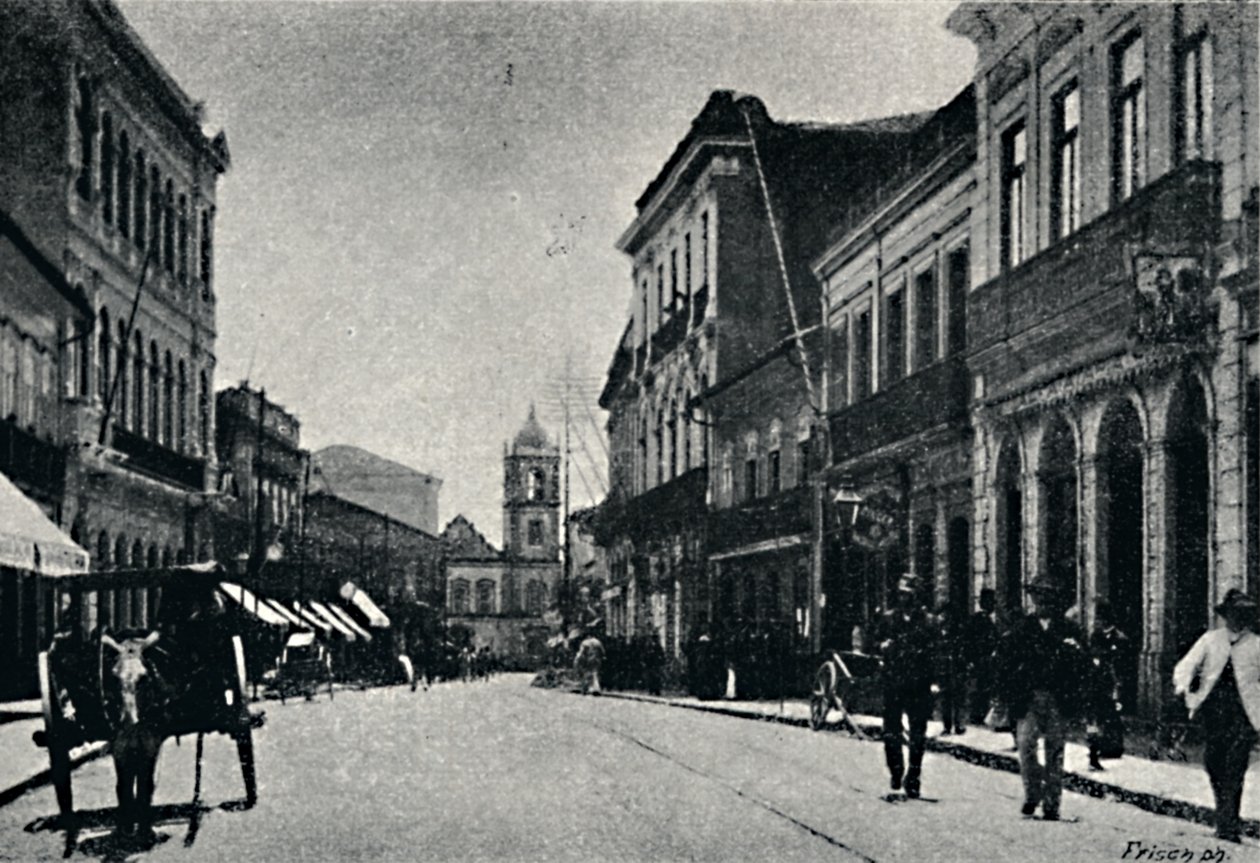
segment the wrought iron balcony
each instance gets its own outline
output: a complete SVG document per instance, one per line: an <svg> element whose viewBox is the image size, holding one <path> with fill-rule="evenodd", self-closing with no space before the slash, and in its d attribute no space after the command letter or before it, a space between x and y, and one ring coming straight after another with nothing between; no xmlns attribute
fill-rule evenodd
<svg viewBox="0 0 1260 863"><path fill-rule="evenodd" d="M638 539L666 536L703 523L706 504L707 470L703 467L698 467L634 497L622 499L610 498L603 503L595 520L596 538L603 545L608 545L618 537L630 537Z"/></svg>
<svg viewBox="0 0 1260 863"><path fill-rule="evenodd" d="M129 466L160 479L195 490L203 490L205 481L205 461L200 458L179 453L121 427L115 426L112 435L112 448L127 456Z"/></svg>
<svg viewBox="0 0 1260 863"><path fill-rule="evenodd" d="M967 368L962 356L954 356L932 364L851 405L834 412L831 416L832 449L834 461L839 463L895 441L907 438L951 421L960 420L966 416L968 404Z"/></svg>
<svg viewBox="0 0 1260 863"><path fill-rule="evenodd" d="M799 485L775 494L746 501L730 508L711 511L708 516L706 539L708 549L712 554L754 543L791 536L810 531L812 526L811 485Z"/></svg>
<svg viewBox="0 0 1260 863"><path fill-rule="evenodd" d="M0 470L16 484L54 496L59 495L64 483L66 455L63 447L41 439L30 431L23 429L12 419L0 420Z"/></svg>

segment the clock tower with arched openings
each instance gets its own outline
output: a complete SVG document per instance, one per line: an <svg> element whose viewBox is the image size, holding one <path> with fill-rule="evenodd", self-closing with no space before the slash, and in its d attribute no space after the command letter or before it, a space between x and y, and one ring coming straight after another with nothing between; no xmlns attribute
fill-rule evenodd
<svg viewBox="0 0 1260 863"><path fill-rule="evenodd" d="M537 420L535 408L531 405L527 421L504 452L504 554L508 570L504 588L504 605L509 608L536 614L555 603L560 561L560 452Z"/></svg>

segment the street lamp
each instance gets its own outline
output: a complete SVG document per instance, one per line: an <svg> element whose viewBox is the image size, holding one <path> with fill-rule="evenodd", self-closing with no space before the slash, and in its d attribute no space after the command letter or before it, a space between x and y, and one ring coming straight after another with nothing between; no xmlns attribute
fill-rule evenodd
<svg viewBox="0 0 1260 863"><path fill-rule="evenodd" d="M855 524L863 499L850 487L844 486L835 491L832 497L832 502L836 515L836 519L839 526L846 530L850 528Z"/></svg>

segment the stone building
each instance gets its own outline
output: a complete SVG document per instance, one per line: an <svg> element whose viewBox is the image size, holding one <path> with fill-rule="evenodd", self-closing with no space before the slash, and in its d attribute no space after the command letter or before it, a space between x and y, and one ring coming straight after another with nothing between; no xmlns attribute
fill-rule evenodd
<svg viewBox="0 0 1260 863"><path fill-rule="evenodd" d="M1015 607L1029 578L1048 574L1075 593L1088 623L1102 599L1141 648L1122 670L1126 685L1149 710L1163 701L1174 656L1212 622L1212 606L1231 586L1257 590L1257 158L1257 8L1251 4L1039 4L962 3L947 24L978 47L975 188L969 221L972 255L967 311L973 511L973 591L990 586Z"/></svg>
<svg viewBox="0 0 1260 863"><path fill-rule="evenodd" d="M216 183L230 163L225 136L203 133L203 108L188 96L151 55L111 0L53 0L10 5L5 11L6 32L23 35L6 41L0 102L0 194L13 220L93 311L90 319L74 320L58 310L60 374L54 385L50 365L19 358L19 387L38 385L44 403L58 402L57 427L46 440L64 452L64 479L58 499L47 503L60 522L91 553L95 567L136 567L211 557L214 552L207 493L215 488L213 375L215 363L214 228ZM151 597L130 592L106 592L85 605L86 624L145 622Z"/></svg>
<svg viewBox="0 0 1260 863"><path fill-rule="evenodd" d="M220 561L246 562L254 551L270 552L269 558L292 562L299 556L302 531L302 505L306 487L309 453L300 446L300 420L266 397L264 392L244 384L216 393L216 450L220 465L219 489L224 498L215 519L215 550Z"/></svg>
<svg viewBox="0 0 1260 863"><path fill-rule="evenodd" d="M462 515L455 516L442 533L446 558L445 606L448 623L468 627L476 644L489 646L512 664L529 666L542 660L551 626L543 619L546 614L557 623L563 588L559 526L560 510L559 448L551 442L531 406L527 421L511 443L504 448L503 551L496 548Z"/></svg>
<svg viewBox="0 0 1260 863"><path fill-rule="evenodd" d="M927 605L945 601L970 610L971 449L966 368L966 301L970 268L970 216L975 190L975 101L970 86L908 138L900 158L888 158L876 171L881 190L842 223L814 267L827 311L829 412L831 456L828 482L855 491L863 503L854 529L840 531L828 548L828 569L822 585L826 642L848 647L854 626L867 627L877 609L887 606L889 586L906 569L919 573Z"/></svg>

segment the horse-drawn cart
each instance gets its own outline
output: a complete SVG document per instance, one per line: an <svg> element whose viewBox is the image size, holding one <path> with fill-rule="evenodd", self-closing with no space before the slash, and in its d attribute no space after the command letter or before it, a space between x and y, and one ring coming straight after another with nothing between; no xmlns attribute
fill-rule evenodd
<svg viewBox="0 0 1260 863"><path fill-rule="evenodd" d="M110 746L118 776L120 829L147 829L158 750L167 737L197 734L199 772L202 740L207 733L223 733L235 741L245 788L245 806L252 806L257 796L252 730L262 724L262 715L249 712L245 696L245 658L237 620L227 613L217 591L224 572L214 563L164 569L103 572L58 579L57 588L68 597L62 619L73 622L57 632L49 649L39 655L39 678L45 726L34 737L48 752L59 809L64 819L74 815L71 776L72 751L84 744L102 740ZM153 603L146 626L120 629L99 626L88 632L83 624L88 606L117 591L144 592Z"/></svg>

